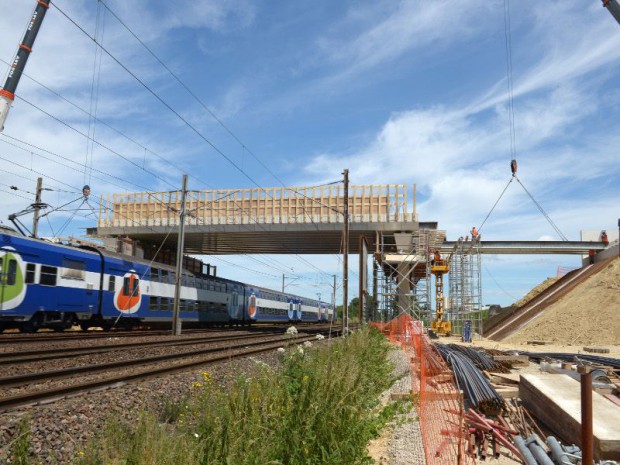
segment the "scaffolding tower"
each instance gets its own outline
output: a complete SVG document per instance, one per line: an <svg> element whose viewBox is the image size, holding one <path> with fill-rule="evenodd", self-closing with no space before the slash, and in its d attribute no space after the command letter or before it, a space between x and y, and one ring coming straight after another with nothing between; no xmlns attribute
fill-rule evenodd
<svg viewBox="0 0 620 465"><path fill-rule="evenodd" d="M480 244L479 237L470 241L461 239L457 241L450 257L448 318L452 321L452 334L462 334L462 329L465 321L470 319L472 332L482 336L482 300L481 277L481 265Z"/></svg>
<svg viewBox="0 0 620 465"><path fill-rule="evenodd" d="M445 240L445 232L432 229L422 229L408 233L382 233L378 239L378 249L375 254L376 266L379 272L379 277L373 281L377 284L375 303L376 302L375 320L380 321L386 321L402 313L407 313L429 325L432 318L431 291L431 279L430 266L428 258L432 250Z"/></svg>

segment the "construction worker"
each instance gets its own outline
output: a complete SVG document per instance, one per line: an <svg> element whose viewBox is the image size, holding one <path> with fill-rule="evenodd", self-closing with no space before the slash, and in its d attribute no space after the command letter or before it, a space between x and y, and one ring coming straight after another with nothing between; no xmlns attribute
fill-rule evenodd
<svg viewBox="0 0 620 465"><path fill-rule="evenodd" d="M478 238L478 233L476 227L472 227L471 232L472 237L472 241Z"/></svg>
<svg viewBox="0 0 620 465"><path fill-rule="evenodd" d="M594 264L595 262L595 250L593 249L589 249L588 254L589 258L589 262L590 264Z"/></svg>
<svg viewBox="0 0 620 465"><path fill-rule="evenodd" d="M434 262L437 262L441 260L441 258L440 254L438 250L435 250L434 255Z"/></svg>
<svg viewBox="0 0 620 465"><path fill-rule="evenodd" d="M601 234L601 241L605 246L609 245L609 240L607 234L605 230L603 230Z"/></svg>

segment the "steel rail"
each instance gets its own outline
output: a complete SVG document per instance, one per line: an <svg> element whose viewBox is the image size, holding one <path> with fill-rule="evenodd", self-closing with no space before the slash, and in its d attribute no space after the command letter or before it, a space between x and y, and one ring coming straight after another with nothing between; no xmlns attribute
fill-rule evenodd
<svg viewBox="0 0 620 465"><path fill-rule="evenodd" d="M42 341L66 341L84 339L94 339L116 337L135 337L158 336L170 336L172 331L168 330L137 330L131 331L123 330L119 330L88 332L80 331L48 332L28 335L24 337L23 333L8 333L0 334L0 345L4 344L21 343L34 343ZM288 326L294 325L298 328L313 328L322 329L330 326L328 324L306 323L290 323L285 325L258 323L251 326L228 328L216 328L218 327L184 329L183 334L207 333L228 331L232 332L243 331L251 332L258 331L262 331L266 329L280 329L284 332Z"/></svg>
<svg viewBox="0 0 620 465"><path fill-rule="evenodd" d="M265 347L249 349L233 354L228 352L229 348L220 349L225 354L159 368L123 375L116 376L85 383L77 384L17 395L0 399L0 413L19 407L47 403L88 392L94 392L108 388L117 387L133 382L140 381L150 378L181 371L198 366L207 365L270 351L281 347L281 341L271 343ZM313 338L299 338L294 341L295 344L301 344Z"/></svg>
<svg viewBox="0 0 620 465"><path fill-rule="evenodd" d="M22 352L14 352L0 353L0 366L5 365L14 365L39 361L61 359L115 351L125 349L139 348L152 346L159 347L178 346L229 341L241 339L251 339L270 336L277 333L271 332L267 332L258 334L222 336L200 337L162 341L146 341L130 343L101 345L88 347L77 347L41 350Z"/></svg>
<svg viewBox="0 0 620 465"><path fill-rule="evenodd" d="M59 341L57 342L85 339L99 339L115 337L136 337L159 336L165 336L171 334L170 330L154 330L118 331L113 330L109 331L102 331L92 332L74 331L53 333L55 332L33 334L26 336L21 333L5 333L0 336L0 344L35 343L45 341ZM210 330L206 329L185 331L185 333L202 332L213 332L213 329Z"/></svg>
<svg viewBox="0 0 620 465"><path fill-rule="evenodd" d="M258 346L273 343L277 343L281 344L291 339L283 336L278 338L265 341L259 341L226 346L227 347L208 348L192 351L179 352L143 358L104 363L102 364L67 368L42 372L33 373L22 375L16 375L0 378L0 385L6 388L21 386L36 381L45 381L62 379L81 374L88 374L115 369L122 369L130 366L143 365L213 353L234 350L254 346ZM303 341L315 339L315 336L302 337Z"/></svg>

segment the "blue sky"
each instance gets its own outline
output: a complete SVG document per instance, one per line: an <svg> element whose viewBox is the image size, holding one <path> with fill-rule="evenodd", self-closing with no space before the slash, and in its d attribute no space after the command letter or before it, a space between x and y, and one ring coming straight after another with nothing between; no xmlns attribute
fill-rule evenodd
<svg viewBox="0 0 620 465"><path fill-rule="evenodd" d="M437 222L452 240L481 223L509 179L511 154L503 0L371 1L220 1L106 0L108 5L263 163L259 163L195 101L97 0L56 0L56 4L110 52L244 171L237 170L105 53L99 66L98 99L91 99L96 45L54 8L49 10L25 73L83 109L96 108L97 118L131 137L137 144L100 124L89 127L89 117L25 76L23 80L0 140L0 219L26 206L39 172L45 173L46 201L55 207L74 199L84 182L90 184L94 195L140 190L169 190L180 184L182 172L191 172L190 189L254 187L248 177L264 188L281 185L262 165L290 185L314 185L340 178L342 168L350 168L351 183L417 183L420 220ZM620 211L620 26L597 0L542 1L510 1L515 135L520 178L567 237L578 241L580 229L615 229ZM207 256L225 276L279 289L283 272L292 275L289 290L310 296L329 294L328 276L342 273L336 256L226 257L243 269ZM484 303L510 303L548 276L554 275L558 265L577 266L577 257L547 256L483 257ZM518 185L512 185L483 229L483 239L555 239L555 233ZM4 77L36 1L0 1L0 69ZM79 235L96 220L82 210L64 230L62 226L72 213L58 213L42 223L42 235ZM90 147L85 137L40 111L44 111L86 134L94 130L96 140L134 163L99 146ZM6 185L17 185L22 191L10 191ZM23 141L38 147L24 149Z"/></svg>

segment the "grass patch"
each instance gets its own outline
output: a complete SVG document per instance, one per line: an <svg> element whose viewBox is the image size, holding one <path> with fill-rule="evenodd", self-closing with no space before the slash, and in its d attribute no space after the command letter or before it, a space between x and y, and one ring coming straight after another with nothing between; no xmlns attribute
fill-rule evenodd
<svg viewBox="0 0 620 465"><path fill-rule="evenodd" d="M30 465L29 450L31 445L30 438L30 418L26 416L22 416L19 423L17 435L12 444L12 463L16 465Z"/></svg>
<svg viewBox="0 0 620 465"><path fill-rule="evenodd" d="M342 340L318 347L291 345L283 356L283 369L276 371L265 365L257 365L257 372L251 377L241 376L227 390L217 386L211 381L210 372L203 372L203 379L192 386L193 396L177 405L169 402L159 415L144 412L137 425L128 426L117 420L111 420L101 435L74 462L81 465L109 464L113 465L192 464L260 465L360 464L373 463L366 453L367 442L406 406L402 403L391 404L383 408L378 407L379 395L395 381L391 377L392 366L386 360L390 348L383 337L376 332L361 330Z"/></svg>

